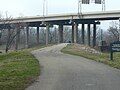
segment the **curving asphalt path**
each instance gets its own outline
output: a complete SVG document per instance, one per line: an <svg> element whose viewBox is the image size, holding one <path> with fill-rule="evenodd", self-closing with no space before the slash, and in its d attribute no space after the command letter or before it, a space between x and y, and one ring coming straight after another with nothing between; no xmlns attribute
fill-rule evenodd
<svg viewBox="0 0 120 90"><path fill-rule="evenodd" d="M55 46L48 47L38 50L32 52L39 61L42 66L42 70L41 74L39 78L36 82L26 89L27 90L120 90L120 70L115 69L103 64L90 60L77 56L70 55L61 53L60 50L68 44L60 44L58 45L53 45Z"/></svg>

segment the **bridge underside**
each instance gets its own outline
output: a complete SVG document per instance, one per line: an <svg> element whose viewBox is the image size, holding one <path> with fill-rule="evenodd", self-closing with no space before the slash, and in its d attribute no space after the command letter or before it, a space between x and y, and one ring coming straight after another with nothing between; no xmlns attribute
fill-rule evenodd
<svg viewBox="0 0 120 90"><path fill-rule="evenodd" d="M81 24L81 43L84 44L85 44L85 24L87 24L87 43L90 47L91 44L93 47L96 46L96 25L101 23L98 21L105 20L120 20L119 17L120 19L120 11L107 11L103 12L89 12L77 14L72 14L56 15L47 16L43 17L44 16L28 17L19 18L12 20L9 24L9 21L5 23L1 21L0 24L0 29L8 29L8 34L10 30L10 29L17 28L13 26L15 26L22 23L22 24L26 24L21 28L27 27L25 28L26 30L26 47L30 46L29 45L29 27L38 27L36 28L37 30L37 42L39 45L39 29L40 31L39 27L46 27L46 45L49 44L49 28L55 25L58 25L59 27L59 31L58 29L59 34L58 36L59 40L58 38L58 43L63 43L63 29L64 25L67 25L72 26L72 30L71 34L72 32L71 42L74 43L78 43L79 39L78 41L78 25ZM91 38L91 25L93 25L93 28L92 31L93 29L92 33L93 31L92 40ZM17 50L17 44L18 46L17 42L19 41L17 38L19 37L19 33L17 37L16 35L16 48Z"/></svg>
<svg viewBox="0 0 120 90"><path fill-rule="evenodd" d="M62 20L51 21L47 21L45 22L46 24L55 25L72 25L73 23L82 24L100 24L99 20L97 23L95 20L75 20L69 19L71 20L64 20L60 21ZM44 22L41 21L39 22L30 22L28 25L31 27L46 27L46 25L41 24Z"/></svg>
<svg viewBox="0 0 120 90"><path fill-rule="evenodd" d="M87 19L73 19L73 15L72 18L68 19L56 20L43 20L45 19L40 20L38 19L40 18L36 18L39 20L34 21L20 22L20 23L24 23L26 25L22 28L26 27L26 48L29 47L29 27L38 27L36 28L37 32L36 37L38 45L40 43L39 40L40 42L39 37L39 29L40 31L39 27L46 27L46 45L49 44L49 31L50 27L53 27L54 25L58 25L59 29L58 27L58 34L59 32L58 39L58 43L63 43L63 29L64 25L67 25L72 26L71 42L73 43L77 43L79 42L78 37L79 36L78 33L78 25L81 24L81 44L85 44L85 24L87 24L87 45L90 46L92 45L94 48L96 45L96 25L101 23L98 21L101 20L117 20L120 18L118 17L109 17L95 18L91 17L93 18L87 17ZM0 24L0 29L8 29L8 33L9 33L9 29L14 29L12 28L16 29L15 28L14 26L19 23L11 22L13 23L4 24ZM18 40L18 36L16 36L16 48L17 50ZM93 37L91 40L91 25L93 25L92 34L93 34L92 37Z"/></svg>
<svg viewBox="0 0 120 90"><path fill-rule="evenodd" d="M86 43L90 46L91 44L93 47L96 46L96 25L101 23L99 21L91 20L74 20L71 19L67 20L58 20L54 21L40 22L42 21L36 22L30 22L28 23L27 21L26 25L28 25L24 27L26 27L26 36L27 34L26 39L26 48L29 47L29 27L38 27L36 28L37 30L37 34L36 34L37 36L36 37L38 45L40 43L39 40L39 27L46 27L46 45L49 44L49 28L53 26L54 25L58 25L59 29L58 32L59 34L58 39L58 43L63 43L63 29L64 25L67 25L72 26L72 30L71 34L72 32L71 42L73 43L77 43L79 42L78 37L78 25L81 24L81 40L82 38L81 43L84 44L85 44L85 24L87 24L88 25L87 36L88 43ZM3 25L1 23L0 28L3 29L1 28L8 29L12 29L15 28L10 25L12 24L7 24ZM90 44L91 40L90 35L91 29L90 31L91 27L90 28L91 24L93 24L93 40L92 42L94 43ZM16 36L16 50L18 46L18 36Z"/></svg>

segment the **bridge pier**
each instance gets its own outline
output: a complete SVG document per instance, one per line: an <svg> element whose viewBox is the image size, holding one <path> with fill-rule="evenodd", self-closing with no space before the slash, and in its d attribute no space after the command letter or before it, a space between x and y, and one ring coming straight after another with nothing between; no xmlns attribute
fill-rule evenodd
<svg viewBox="0 0 120 90"><path fill-rule="evenodd" d="M49 25L47 25L46 28L46 45L50 44L49 43Z"/></svg>
<svg viewBox="0 0 120 90"><path fill-rule="evenodd" d="M18 46L20 41L20 33L19 29L16 28L16 30L15 28L16 32L15 45L15 50L18 50Z"/></svg>
<svg viewBox="0 0 120 90"><path fill-rule="evenodd" d="M37 27L37 44L39 44L39 27Z"/></svg>
<svg viewBox="0 0 120 90"><path fill-rule="evenodd" d="M84 34L85 28L85 24L82 24L82 35L81 36L82 42L80 43L85 44L85 39L84 41L85 37L84 39L85 33Z"/></svg>
<svg viewBox="0 0 120 90"><path fill-rule="evenodd" d="M72 36L71 39L72 37L71 42L74 43L74 23L72 26Z"/></svg>
<svg viewBox="0 0 120 90"><path fill-rule="evenodd" d="M87 43L89 47L90 45L90 24L88 24L87 29Z"/></svg>
<svg viewBox="0 0 120 90"><path fill-rule="evenodd" d="M75 23L74 26L74 43L78 43L78 24Z"/></svg>
<svg viewBox="0 0 120 90"><path fill-rule="evenodd" d="M93 47L97 46L96 45L96 24L93 24Z"/></svg>
<svg viewBox="0 0 120 90"><path fill-rule="evenodd" d="M63 25L59 25L59 34L58 39L58 43L63 43Z"/></svg>
<svg viewBox="0 0 120 90"><path fill-rule="evenodd" d="M26 40L25 47L28 48L29 46L29 26L27 26L26 29Z"/></svg>

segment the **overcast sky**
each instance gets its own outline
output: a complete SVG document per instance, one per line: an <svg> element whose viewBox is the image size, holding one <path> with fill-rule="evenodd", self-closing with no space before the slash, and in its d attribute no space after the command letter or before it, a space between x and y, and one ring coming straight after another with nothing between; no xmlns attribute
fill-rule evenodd
<svg viewBox="0 0 120 90"><path fill-rule="evenodd" d="M7 13L13 17L26 16L30 16L43 15L43 0L0 0L0 13L5 14L6 11L9 12ZM53 14L72 13L77 13L78 11L78 0L47 0L48 14L48 15ZM106 11L113 10L120 10L120 0L106 0ZM96 5L92 3L93 4L87 5L82 5L82 12L89 12L98 11L102 11L102 5ZM106 23L107 22L102 22L101 25L102 28L104 29L108 28L109 24L108 22Z"/></svg>
<svg viewBox="0 0 120 90"><path fill-rule="evenodd" d="M9 11L7 12L14 17L17 17L22 15L26 16L30 16L41 15L43 14L43 0L0 0L0 11L1 13L5 13L5 11ZM77 5L78 0L47 0L48 8L48 14L53 14L68 13L77 13L78 9L78 3ZM119 10L120 8L120 0L106 0L106 10ZM101 11L102 9L102 5L99 5L91 4L89 5L82 5L82 11L84 12L88 11L86 12L95 11Z"/></svg>

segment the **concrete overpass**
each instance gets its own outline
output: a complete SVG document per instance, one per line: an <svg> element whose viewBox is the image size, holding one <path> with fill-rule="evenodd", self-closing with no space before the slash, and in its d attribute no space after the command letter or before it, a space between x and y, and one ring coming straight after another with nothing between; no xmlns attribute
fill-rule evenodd
<svg viewBox="0 0 120 90"><path fill-rule="evenodd" d="M68 14L60 14L45 16L46 17L40 16L28 17L24 17L13 19L12 23L21 22L29 22L27 23L32 22L30 23L35 22L42 22L43 20L47 22L63 21L67 21L72 19L77 20L79 20L80 23L80 20L116 20L120 18L120 11L103 11L105 12L101 11L103 12L89 12L81 13L77 14L79 13L73 14L74 13Z"/></svg>
<svg viewBox="0 0 120 90"><path fill-rule="evenodd" d="M93 24L93 38L92 43L93 41L93 47L96 46L96 24L100 24L99 20L100 21L105 20L119 20L120 16L120 11L106 11L102 12L90 12L71 14L52 15L46 16L42 17L44 16L27 17L23 17L10 20L8 24L6 21L6 25L12 23L16 24L17 23L25 23L27 24L26 29L27 36L26 39L26 46L30 45L28 43L29 37L28 33L29 35L29 27L37 27L37 43L39 43L39 27L46 27L46 44L50 43L48 42L49 36L48 31L49 33L49 27L52 25L59 25L59 43L62 43L63 41L63 26L66 25L71 25L72 27L72 40L71 38L72 43L77 43L78 41L78 24L82 24L82 36L81 34L82 42L80 43L84 44L84 29L85 31L84 25L87 24L88 24L87 36L88 41L88 45L90 45L91 38L90 37L90 25ZM1 28L2 27L4 23L2 20L0 23ZM43 23L44 21L44 25Z"/></svg>

